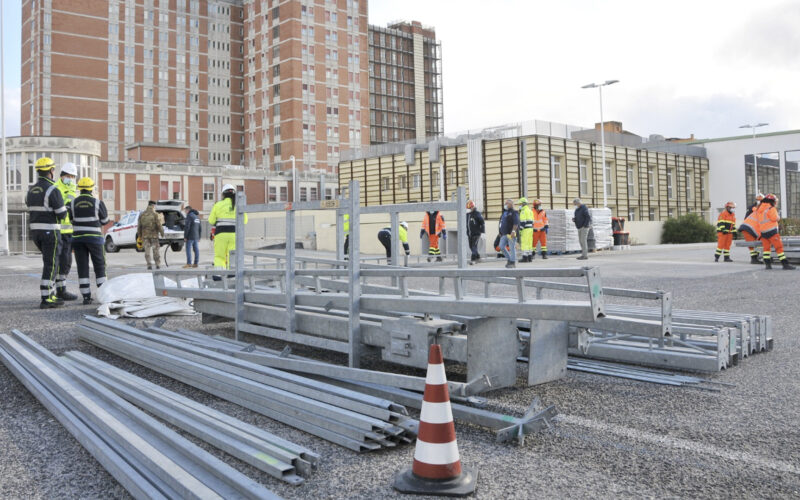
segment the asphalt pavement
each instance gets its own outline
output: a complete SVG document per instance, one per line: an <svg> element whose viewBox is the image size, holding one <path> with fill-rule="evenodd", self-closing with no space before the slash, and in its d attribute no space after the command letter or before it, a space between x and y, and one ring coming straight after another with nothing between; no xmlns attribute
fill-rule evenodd
<svg viewBox="0 0 800 500"><path fill-rule="evenodd" d="M490 408L521 415L536 396L560 413L555 428L530 436L523 446L497 445L490 431L469 425L456 424L461 462L480 469L477 498L800 498L800 344L798 340L800 271L767 270L749 264L746 248L733 248L734 263L713 263L713 244L695 245L635 247L630 250L592 254L587 262L575 260L574 255L555 256L517 267L599 266L604 285L671 291L675 307L772 315L774 328L774 351L751 356L733 368L707 377L712 380L734 384L714 393L686 387L670 387L570 371L562 380L534 387L518 386L489 393ZM57 354L78 349L317 451L323 457L318 471L300 487L288 486L224 454L211 451L285 498L398 498L391 485L395 473L412 464L413 446L359 455L149 371L77 340L73 328L83 314L92 314L94 308L71 304L59 310L38 310L39 258L14 256L0 258L0 333L16 327ZM0 364L0 498L127 498L127 494L5 368ZM129 249L109 256L109 276L144 270L144 257ZM199 317L168 319L167 328L185 327L208 333L232 334L231 324L202 325ZM322 359L342 362L341 355L298 349ZM168 253L170 265L183 265L182 254ZM282 344L250 336L248 340L280 348ZM502 262L491 258L480 266L502 268ZM77 293L77 278L73 269L68 284ZM200 265L210 264L206 253Z"/></svg>

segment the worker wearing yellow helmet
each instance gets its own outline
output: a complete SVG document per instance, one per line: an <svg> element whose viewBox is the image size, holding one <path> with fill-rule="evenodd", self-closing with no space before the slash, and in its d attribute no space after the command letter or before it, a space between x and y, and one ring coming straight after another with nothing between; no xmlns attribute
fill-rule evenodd
<svg viewBox="0 0 800 500"><path fill-rule="evenodd" d="M40 284L41 305L41 309L61 307L65 303L55 295L55 279L58 272L58 258L61 239L60 233L61 225L67 214L62 195L53 180L55 163L50 157L44 157L36 160L35 167L38 174L37 182L30 187L26 196L26 205L29 210L29 225L31 238L36 246L42 252L43 268Z"/></svg>
<svg viewBox="0 0 800 500"><path fill-rule="evenodd" d="M74 224L73 243L72 241L79 280L79 289L83 298L83 305L92 304L89 266L90 258L94 269L96 286L100 287L106 282L106 267L102 227L109 222L107 209L103 201L96 198L92 195L94 181L88 177L82 177L77 184L79 195L73 199L69 206L69 210Z"/></svg>
<svg viewBox="0 0 800 500"><path fill-rule="evenodd" d="M215 204L212 209L208 220L212 227L210 237L214 244L214 266L218 268L229 268L230 251L235 250L236 212L235 206L236 202L236 188L230 184L225 184L222 189L222 199ZM243 214L245 225L248 220L247 215Z"/></svg>

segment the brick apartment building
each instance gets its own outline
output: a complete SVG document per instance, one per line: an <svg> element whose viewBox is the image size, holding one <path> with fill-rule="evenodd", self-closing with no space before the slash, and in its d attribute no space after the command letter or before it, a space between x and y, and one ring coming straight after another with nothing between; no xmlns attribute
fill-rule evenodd
<svg viewBox="0 0 800 500"><path fill-rule="evenodd" d="M83 137L101 142L100 160L110 166L132 161L223 167L229 164L279 173L292 167L289 158L294 155L299 170L336 173L340 151L386 140L401 140L442 133L440 48L431 29L423 29L419 23L393 25L388 29L367 26L367 0L22 0L22 135Z"/></svg>

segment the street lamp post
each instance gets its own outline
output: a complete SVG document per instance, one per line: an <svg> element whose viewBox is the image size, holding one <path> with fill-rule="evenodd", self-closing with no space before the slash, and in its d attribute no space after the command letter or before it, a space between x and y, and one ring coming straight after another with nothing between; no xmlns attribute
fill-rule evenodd
<svg viewBox="0 0 800 500"><path fill-rule="evenodd" d="M4 51L2 39L3 35L2 25L4 21L2 9L2 2L0 2L0 141L2 141L2 146L0 172L0 194L2 194L2 205L0 209L2 213L2 219L0 223L2 231L2 235L0 235L0 252L9 255L10 251L8 233L8 204L7 200L8 194L7 184L8 176L6 157L5 116L4 82L3 57Z"/></svg>
<svg viewBox="0 0 800 500"><path fill-rule="evenodd" d="M601 147L601 165L603 189L603 207L607 209L607 190L606 167L605 152L604 129L603 109L602 102L602 87L614 84L619 82L619 80L606 80L605 82L599 83L593 83L585 85L581 88L587 89L588 88L598 88L599 92L600 114Z"/></svg>
<svg viewBox="0 0 800 500"><path fill-rule="evenodd" d="M292 164L292 201L293 203L298 201L297 197L299 192L297 184L296 160L294 155L290 155L290 160Z"/></svg>
<svg viewBox="0 0 800 500"><path fill-rule="evenodd" d="M753 195L754 197L759 193L758 181L757 158L757 154L754 150L753 156L754 168L754 191ZM743 125L739 127L743 129L748 128L752 130L752 138L755 139L755 129L761 127L769 125L770 124L762 122L754 125L748 124ZM755 142L754 145L755 148Z"/></svg>

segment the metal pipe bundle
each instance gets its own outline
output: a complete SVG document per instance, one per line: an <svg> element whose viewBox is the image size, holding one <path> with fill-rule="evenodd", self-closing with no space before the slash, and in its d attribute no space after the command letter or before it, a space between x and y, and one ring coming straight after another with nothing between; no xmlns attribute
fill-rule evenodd
<svg viewBox="0 0 800 500"><path fill-rule="evenodd" d="M88 377L84 373L40 346L16 329L11 335L0 335L0 358L9 369L31 392L134 498L247 498L258 499L278 497L264 487L171 430L164 425Z"/></svg>
<svg viewBox="0 0 800 500"><path fill-rule="evenodd" d="M410 442L415 435L418 422L408 417L406 408L393 402L320 382L316 380L267 367L220 353L177 338L147 332L113 321L87 317L78 327L79 337L97 346L187 384L296 428L356 451L368 451Z"/></svg>

